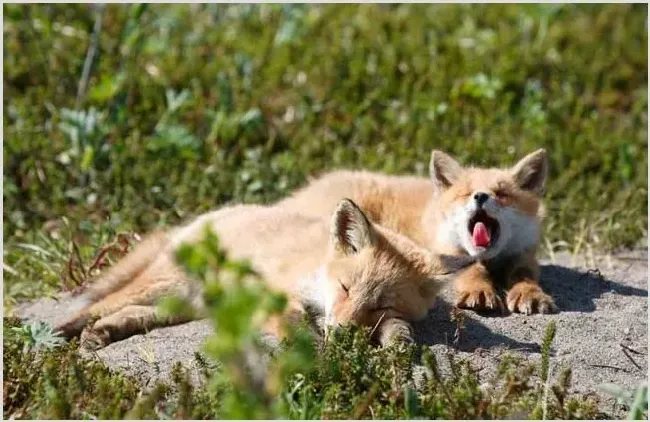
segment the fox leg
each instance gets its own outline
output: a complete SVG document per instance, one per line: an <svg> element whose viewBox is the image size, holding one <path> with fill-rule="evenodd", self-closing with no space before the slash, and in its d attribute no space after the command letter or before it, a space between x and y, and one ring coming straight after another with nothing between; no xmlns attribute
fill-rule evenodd
<svg viewBox="0 0 650 422"><path fill-rule="evenodd" d="M167 245L168 237L165 232L160 231L149 235L137 245L131 252L110 268L98 279L86 288L82 295L74 299L71 306L80 310L59 324L55 329L69 339L78 335L86 324L91 316L88 311L93 304L114 293L135 280L158 258L161 251Z"/></svg>
<svg viewBox="0 0 650 422"><path fill-rule="evenodd" d="M178 296L188 299L194 299L199 292L193 290L192 282L188 279L170 278L150 283L135 283L127 286L121 290L110 295L81 312L77 320L86 322L92 317L98 316L101 318L95 322L92 327L82 333L82 344L94 349L103 347L110 343L156 327L177 324L191 320L190 316L184 315L164 317L158 313L156 302L160 299L167 296Z"/></svg>
<svg viewBox="0 0 650 422"><path fill-rule="evenodd" d="M513 267L507 278L507 286L509 290L507 294L506 301L508 309L512 312L518 312L528 314L537 312L542 313L549 313L557 311L553 298L544 292L538 282L539 276L539 266L534 256L534 252L530 252Z"/></svg>
<svg viewBox="0 0 650 422"><path fill-rule="evenodd" d="M503 310L503 303L494 286L487 268L482 263L478 262L469 267L457 276L454 282L455 289L457 295L456 306L463 308L497 310Z"/></svg>
<svg viewBox="0 0 650 422"><path fill-rule="evenodd" d="M385 347L395 341L407 343L414 343L411 324L404 320L396 318L390 318L385 321L381 322L377 329L377 337L381 345Z"/></svg>
<svg viewBox="0 0 650 422"><path fill-rule="evenodd" d="M54 330L61 333L65 338L70 339L79 335L92 318L101 318L110 315L111 313L119 311L123 307L138 303L140 298L136 296L129 297L122 294L122 290L109 295L103 299L88 306L74 314L62 323L57 326Z"/></svg>
<svg viewBox="0 0 650 422"><path fill-rule="evenodd" d="M190 321L190 317L184 315L174 316L162 316L156 306L129 305L116 312L100 319L89 329L83 331L80 341L82 346L93 350L101 348L113 342L129 337L133 335L142 333L158 327L179 324Z"/></svg>
<svg viewBox="0 0 650 422"><path fill-rule="evenodd" d="M87 306L59 325L55 330L60 332L69 339L80 334L83 329L91 319L96 317L103 318L115 313L128 306L135 305L153 306L162 297L175 295L185 298L194 299L200 296L200 286L188 278L186 274L166 258L162 257L145 270L132 282L121 289L112 293L100 300Z"/></svg>
<svg viewBox="0 0 650 422"><path fill-rule="evenodd" d="M287 336L287 326L300 321L300 319L305 313L303 306L299 301L289 300L285 310L281 315L274 315L270 317L262 324L261 329L262 333L270 334L281 340Z"/></svg>

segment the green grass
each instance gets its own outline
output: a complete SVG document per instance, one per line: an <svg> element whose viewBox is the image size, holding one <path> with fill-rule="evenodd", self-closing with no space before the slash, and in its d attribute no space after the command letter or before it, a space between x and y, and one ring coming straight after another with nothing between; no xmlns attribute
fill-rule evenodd
<svg viewBox="0 0 650 422"><path fill-rule="evenodd" d="M19 321L7 317L3 321L3 416L7 418L12 416L17 419L105 419L128 418L157 419L161 417L186 419L192 416L206 418L205 413L214 399L206 389L199 389L190 397L184 394L190 387L185 369L178 365L174 369L170 384L158 383L147 389L143 389L136 379L113 372L96 360L80 358L76 341L64 345L37 349L32 346L28 336L17 335L16 329L21 327Z"/></svg>
<svg viewBox="0 0 650 422"><path fill-rule="evenodd" d="M444 5L266 6L109 5L102 11L98 45L84 93L76 97L97 14L87 5L4 5L4 220L5 304L54 291L60 284L74 240L87 261L118 231L145 231L157 225L169 225L228 202L263 202L278 199L315 173L341 167L363 168L392 173L425 174L431 148L445 149L464 162L485 165L507 165L540 146L550 151L550 175L545 245L556 248L586 245L604 249L634 245L647 234L647 7L643 5Z"/></svg>
<svg viewBox="0 0 650 422"><path fill-rule="evenodd" d="M168 383L160 382L144 390L134 378L112 372L101 363L79 357L76 342L39 351L25 347L28 342L11 329L19 327L17 320L5 319L3 323L4 418L35 419L139 418L152 419L278 418L283 419L496 419L529 417L540 420L544 408L548 419L611 419L611 415L600 412L592 399L569 393L571 372L567 370L554 380L549 380L550 394L545 397L540 365L523 363L509 356L503 356L495 373L482 377L467 363L449 354L437 355L427 350L421 353L416 347L396 344L386 349L376 348L370 342L370 330L350 327L334 332L334 336L322 346L319 356L300 372L290 372L285 375L279 391L269 397L265 407L253 391L233 382L233 378L223 379L221 370L205 366L205 357L197 357L197 363L204 365L204 381L215 380L193 387L184 368L177 364ZM413 364L421 364L424 372L416 382ZM296 359L296 354L287 354L284 359Z"/></svg>
<svg viewBox="0 0 650 422"><path fill-rule="evenodd" d="M545 247L576 250L586 245L603 250L638 245L647 235L647 5L374 5L292 5L107 5L104 10L84 5L4 5L3 216L4 309L9 311L16 303L74 287L120 257L129 242L122 233L143 233L158 225L173 225L200 213L230 202L268 202L281 198L313 174L341 167L426 175L431 148L444 149L463 162L489 166L511 164L526 153L543 146L551 153ZM345 416L359 396L346 397L346 389L355 387L344 383L340 393L314 389L315 403L346 403L339 408L320 408L307 415ZM28 404L18 400L15 408L25 417L61 415L83 418L87 409L49 407L57 397ZM137 393L128 380L116 380L125 391L115 416L121 416L134 405ZM24 373L29 382L16 378L46 395L55 375ZM396 405L386 405L386 417L413 416L414 407L402 406L399 414ZM90 46L97 38L97 49L89 63L86 89L79 90ZM207 409L186 414L187 403L168 415L208 416ZM51 362L68 362L72 355L61 348ZM157 396L135 406L145 417ZM83 390L71 390L67 400L85 402ZM468 415L437 413L435 401L428 416L449 417ZM92 377L103 379L104 369L91 369ZM425 396L437 401L443 392L436 390ZM379 395L382 405L393 399Z"/></svg>

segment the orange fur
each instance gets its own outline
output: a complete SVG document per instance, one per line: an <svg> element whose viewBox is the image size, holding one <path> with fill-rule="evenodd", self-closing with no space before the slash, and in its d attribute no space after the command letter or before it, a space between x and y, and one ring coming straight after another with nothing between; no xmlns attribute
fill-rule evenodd
<svg viewBox="0 0 650 422"><path fill-rule="evenodd" d="M242 205L226 208L200 216L189 224L145 241L92 286L87 306L58 327L68 338L77 335L92 317L100 319L81 335L88 346L100 347L136 332L183 321L182 317L170 319L161 317L156 310L156 302L165 296L176 295L191 301L201 309L202 303L201 284L189 276L174 262L174 251L181 243L193 243L202 238L207 225L214 230L232 259L248 259L272 289L286 293L289 298L288 314L293 315L310 307L319 309L327 326L349 322L378 327L378 338L385 343L396 336L407 337L408 322L423 317L432 305L446 275L470 264L473 260L438 257L402 235L370 222L352 201L342 199L331 213L331 221L309 217L277 207ZM272 319L265 324L270 331L283 335L282 325L278 319ZM115 273L132 275L115 284Z"/></svg>
<svg viewBox="0 0 650 422"><path fill-rule="evenodd" d="M436 253L460 256L469 254L476 257L479 262L456 277L457 306L480 309L495 309L503 307L495 285L503 271L510 274L505 287L521 293L519 301L508 300L508 308L514 312L546 312L554 309L553 299L542 292L538 284L537 262L534 257L539 241L539 227L544 214L542 198L545 188L547 168L545 150L540 150L525 157L514 166L506 169L469 167L464 168L447 155L436 150L431 155L431 179L409 176L392 176L362 171L335 171L316 178L277 205L315 217L327 215L342 195L356 201L372 220L405 235ZM485 193L488 199L485 205L489 216L496 219L498 228L492 234L495 243L486 248L472 246L472 237L467 225L477 208L472 198L477 193ZM527 277L521 277L521 268L529 269ZM525 282L529 288L517 287L517 282Z"/></svg>

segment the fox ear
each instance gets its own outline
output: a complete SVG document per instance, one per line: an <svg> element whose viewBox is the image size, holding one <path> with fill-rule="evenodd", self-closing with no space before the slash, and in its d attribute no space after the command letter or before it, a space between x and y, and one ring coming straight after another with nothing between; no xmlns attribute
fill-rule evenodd
<svg viewBox="0 0 650 422"><path fill-rule="evenodd" d="M346 254L353 254L359 252L360 250L373 244L374 240L374 230L370 222L358 206L351 200L346 198L340 201L332 217L330 231L330 242L335 249Z"/></svg>
<svg viewBox="0 0 650 422"><path fill-rule="evenodd" d="M520 160L511 170L514 178L519 187L525 190L530 191L540 196L544 195L546 188L546 182L548 169L547 156L545 149L539 149Z"/></svg>
<svg viewBox="0 0 650 422"><path fill-rule="evenodd" d="M449 187L455 182L462 171L462 166L455 160L447 154L438 150L433 150L431 155L430 164L430 176L438 192Z"/></svg>

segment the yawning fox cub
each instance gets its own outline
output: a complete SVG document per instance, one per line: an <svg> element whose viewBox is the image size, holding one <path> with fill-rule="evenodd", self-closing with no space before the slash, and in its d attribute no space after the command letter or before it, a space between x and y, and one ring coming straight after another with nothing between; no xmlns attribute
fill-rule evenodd
<svg viewBox="0 0 650 422"><path fill-rule="evenodd" d="M202 238L207 224L219 237L220 241L232 259L249 259L253 267L271 288L288 294L290 312L303 312L307 308L314 309L322 315L326 326L348 322L374 327L378 339L383 345L396 337L407 340L411 337L408 321L423 318L434 302L444 277L472 263L474 259L437 256L404 236L370 222L363 213L351 200L338 200L330 220L308 217L276 207L241 205L226 208L201 216L186 226L148 237L97 281L88 288L81 298L85 307L56 328L69 338L78 335L91 318L100 317L81 337L89 347L101 347L115 340L158 326L182 322L180 318L174 320L161 318L157 313L156 302L165 295L177 295L189 300L200 308L202 304L201 284L190 277L175 263L174 252L180 244L196 242ZM271 324L267 329L281 336L277 325Z"/></svg>
<svg viewBox="0 0 650 422"><path fill-rule="evenodd" d="M475 256L478 261L456 278L457 306L473 308L502 309L503 305L495 287L500 284L508 290L506 302L509 311L529 314L535 312L547 313L556 309L552 298L543 292L538 283L539 270L535 255L540 238L540 224L543 213L542 197L544 193L547 175L546 150L539 150L526 156L513 167L508 169L463 167L447 154L433 150L429 167L431 179L407 176L392 176L362 171L335 171L314 180L277 205L312 216L321 216L330 213L339 198L345 196L357 202L371 220L405 235L438 254Z"/></svg>

